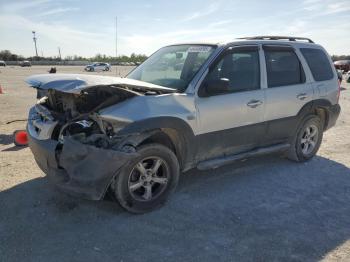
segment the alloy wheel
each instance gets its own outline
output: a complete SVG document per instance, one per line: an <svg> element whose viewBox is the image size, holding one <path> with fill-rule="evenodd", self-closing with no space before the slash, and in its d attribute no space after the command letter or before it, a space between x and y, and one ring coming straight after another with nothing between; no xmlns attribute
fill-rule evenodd
<svg viewBox="0 0 350 262"><path fill-rule="evenodd" d="M142 160L135 165L132 170L129 176L128 182L128 186L129 192L134 199L140 201L148 201L153 200L159 196L164 191L167 186L169 177L169 168L167 164L164 160L159 157L149 157Z"/></svg>
<svg viewBox="0 0 350 262"><path fill-rule="evenodd" d="M301 149L303 154L306 155L310 154L315 148L317 143L319 133L318 128L316 125L308 125L304 130L303 134L301 138Z"/></svg>

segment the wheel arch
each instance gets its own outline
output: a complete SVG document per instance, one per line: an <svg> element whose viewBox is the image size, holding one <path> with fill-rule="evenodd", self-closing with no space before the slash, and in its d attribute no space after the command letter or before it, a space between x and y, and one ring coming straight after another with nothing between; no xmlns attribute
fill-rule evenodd
<svg viewBox="0 0 350 262"><path fill-rule="evenodd" d="M182 171L185 171L193 167L195 163L195 153L197 149L194 133L189 125L182 119L174 117L155 117L157 118L152 118L135 122L128 125L117 134L122 135L130 135L134 134L138 139L137 143L133 146L140 146L149 143L158 143L168 147L174 152L178 159Z"/></svg>
<svg viewBox="0 0 350 262"><path fill-rule="evenodd" d="M298 114L299 122L307 115L311 113L312 113L320 117L322 121L324 130L325 130L328 125L329 117L329 109L332 105L331 102L325 99L318 99L309 102L302 107Z"/></svg>

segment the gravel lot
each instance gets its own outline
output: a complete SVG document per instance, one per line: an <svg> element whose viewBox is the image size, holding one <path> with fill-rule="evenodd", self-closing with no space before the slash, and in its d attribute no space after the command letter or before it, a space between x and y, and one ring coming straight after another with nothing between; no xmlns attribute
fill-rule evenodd
<svg viewBox="0 0 350 262"><path fill-rule="evenodd" d="M341 98L342 113L336 127L325 133L323 143L317 157L305 164L297 164L276 156L268 156L241 162L212 171L202 172L192 170L181 177L177 191L163 209L144 215L131 215L111 201L92 202L72 198L59 192L50 184L36 165L29 149L13 146L12 141L12 131L26 127L24 121L6 125L7 121L26 118L28 109L35 101L35 90L27 87L23 81L29 75L48 72L49 67L35 66L31 68L8 67L0 69L0 83L5 93L0 96L0 261L216 261L320 261L350 261L350 104L350 84L344 83ZM57 67L58 72L83 73L83 67ZM120 74L125 74L130 68L119 69ZM99 74L116 75L115 71Z"/></svg>

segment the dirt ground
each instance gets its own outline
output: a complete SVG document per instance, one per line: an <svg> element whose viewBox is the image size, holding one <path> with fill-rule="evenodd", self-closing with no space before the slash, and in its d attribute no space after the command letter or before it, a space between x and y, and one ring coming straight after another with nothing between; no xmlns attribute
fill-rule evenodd
<svg viewBox="0 0 350 262"><path fill-rule="evenodd" d="M31 68L8 67L0 69L0 83L5 93L0 95L0 261L189 261L350 261L350 84L344 83L340 101L342 112L336 127L325 133L323 143L317 156L307 163L297 164L277 156L267 156L241 162L212 171L201 172L193 170L182 175L177 191L162 209L143 215L131 215L111 201L92 202L69 197L59 192L46 179L35 163L29 148L15 147L12 143L12 131L25 128L25 121L5 125L7 121L26 118L28 109L35 101L35 90L27 87L23 80L29 75L46 72L50 67L35 66ZM57 67L59 73L83 73L83 67ZM122 76L131 68L124 67L118 70ZM115 67L112 72L98 74L107 75L116 75Z"/></svg>

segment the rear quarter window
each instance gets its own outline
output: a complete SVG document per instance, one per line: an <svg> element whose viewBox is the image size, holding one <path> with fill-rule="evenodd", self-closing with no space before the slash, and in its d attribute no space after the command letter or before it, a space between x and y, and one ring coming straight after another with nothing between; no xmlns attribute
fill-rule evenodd
<svg viewBox="0 0 350 262"><path fill-rule="evenodd" d="M329 61L325 53L321 49L309 48L300 48L300 50L304 57L310 69L312 74L315 81L323 81L332 79L334 75L333 76L333 71Z"/></svg>

